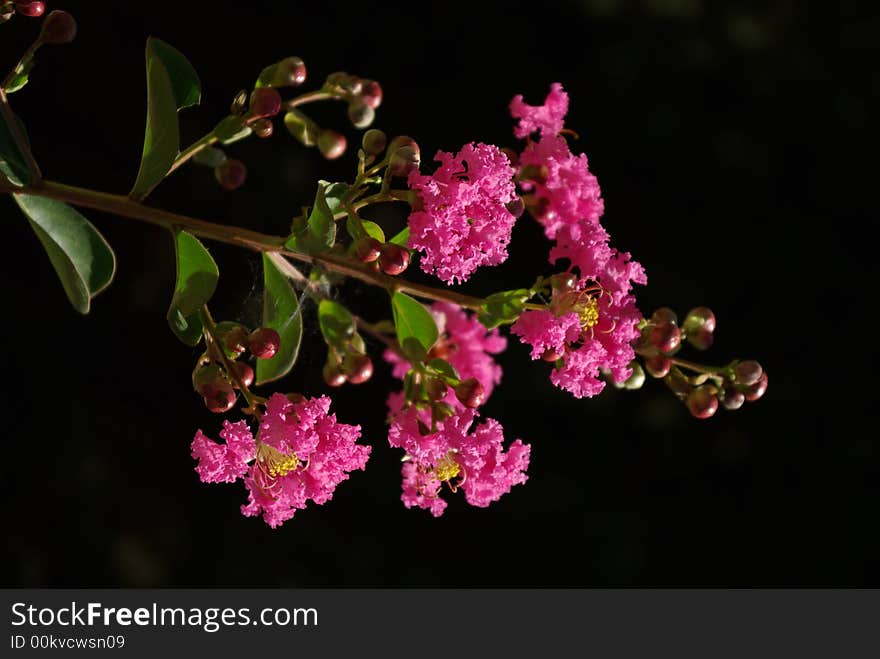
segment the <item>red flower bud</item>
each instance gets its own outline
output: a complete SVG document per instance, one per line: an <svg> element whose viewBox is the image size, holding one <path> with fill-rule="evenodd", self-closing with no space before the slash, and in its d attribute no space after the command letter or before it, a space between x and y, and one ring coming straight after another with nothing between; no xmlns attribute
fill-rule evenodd
<svg viewBox="0 0 880 659"><path fill-rule="evenodd" d="M383 92L381 86L377 81L371 80L367 80L362 83L361 97L364 104L374 110L380 106L383 98Z"/></svg>
<svg viewBox="0 0 880 659"><path fill-rule="evenodd" d="M756 401L762 397L767 390L768 382L768 377L766 372L763 372L759 380L743 391L745 399L750 402Z"/></svg>
<svg viewBox="0 0 880 659"><path fill-rule="evenodd" d="M245 181L247 174L247 169L242 161L235 159L228 158L215 168L215 176L219 184L225 189L230 191L235 190L242 186Z"/></svg>
<svg viewBox="0 0 880 659"><path fill-rule="evenodd" d="M345 136L335 131L327 129L322 129L319 134L317 140L317 145L319 150L326 159L331 160L338 158L344 154L347 144Z"/></svg>
<svg viewBox="0 0 880 659"><path fill-rule="evenodd" d="M374 155L380 154L385 148L387 144L387 137L385 133L378 129L370 129L363 135L362 142L362 147L367 154Z"/></svg>
<svg viewBox="0 0 880 659"><path fill-rule="evenodd" d="M229 321L223 321L217 324L215 337L228 356L233 359L237 359L247 348L248 332L246 328L241 324Z"/></svg>
<svg viewBox="0 0 880 659"><path fill-rule="evenodd" d="M695 348L699 350L708 350L712 345L714 341L714 334L704 327L692 331L687 334L687 341Z"/></svg>
<svg viewBox="0 0 880 659"><path fill-rule="evenodd" d="M410 261L410 254L407 249L392 243L385 243L381 248L378 263L383 272L389 275L399 275L407 269Z"/></svg>
<svg viewBox="0 0 880 659"><path fill-rule="evenodd" d="M676 324L677 322L677 315L670 307L661 307L654 311L651 318L657 325L665 322Z"/></svg>
<svg viewBox="0 0 880 659"><path fill-rule="evenodd" d="M338 387L343 385L346 381L346 377L339 368L338 364L327 362L324 366L322 372L323 379L328 386L333 387Z"/></svg>
<svg viewBox="0 0 880 659"><path fill-rule="evenodd" d="M273 134L274 128L271 120L265 118L254 122L251 126L254 133L260 138L268 138Z"/></svg>
<svg viewBox="0 0 880 659"><path fill-rule="evenodd" d="M562 354L551 348L547 348L541 356L541 359L546 362L555 362L563 356Z"/></svg>
<svg viewBox="0 0 880 659"><path fill-rule="evenodd" d="M731 388L726 390L721 402L725 409L732 411L740 408L745 403L745 395L741 392Z"/></svg>
<svg viewBox="0 0 880 659"><path fill-rule="evenodd" d="M282 100L278 91L272 87L260 87L252 92L250 98L250 112L253 117L257 118L261 118L273 116L280 112L282 104Z"/></svg>
<svg viewBox="0 0 880 659"><path fill-rule="evenodd" d="M681 333L677 325L670 321L666 320L659 323L652 328L649 334L649 341L660 350L665 353L671 352L680 345L681 337Z"/></svg>
<svg viewBox="0 0 880 659"><path fill-rule="evenodd" d="M354 243L353 252L358 259L365 263L369 263L375 261L379 258L383 244L371 236L367 236L361 238Z"/></svg>
<svg viewBox="0 0 880 659"><path fill-rule="evenodd" d="M62 10L55 10L49 13L42 26L41 38L44 43L59 45L68 43L73 41L77 32L77 25L75 20L71 14Z"/></svg>
<svg viewBox="0 0 880 659"><path fill-rule="evenodd" d="M343 371L349 382L353 384L360 384L369 380L373 373L373 364L369 356L364 354L350 353L345 358L343 362Z"/></svg>
<svg viewBox="0 0 880 659"><path fill-rule="evenodd" d="M747 360L739 363L734 367L735 381L738 385L750 386L755 384L760 380L763 373L763 368L756 360Z"/></svg>
<svg viewBox="0 0 880 659"><path fill-rule="evenodd" d="M472 377L462 381L455 387L455 394L457 398L465 407L472 408L477 408L482 404L485 398L485 391L483 386L477 379Z"/></svg>
<svg viewBox="0 0 880 659"><path fill-rule="evenodd" d="M27 1L23 0L15 3L17 11L23 15L29 17L37 17L42 16L45 10L45 4L40 1L31 0Z"/></svg>
<svg viewBox="0 0 880 659"><path fill-rule="evenodd" d="M429 398L434 401L442 400L446 397L448 390L446 383L439 379L435 378L429 378L426 384L426 391Z"/></svg>
<svg viewBox="0 0 880 659"><path fill-rule="evenodd" d="M270 359L274 357L280 347L281 339L279 334L276 330L266 327L255 329L248 337L248 346L252 354L259 359Z"/></svg>
<svg viewBox="0 0 880 659"><path fill-rule="evenodd" d="M359 128L366 128L372 124L375 118L375 110L358 98L357 98L348 105L348 117L354 127Z"/></svg>
<svg viewBox="0 0 880 659"><path fill-rule="evenodd" d="M253 369L247 363L241 362L233 362L232 366L235 370L235 374L243 386L249 387L253 384L255 375Z"/></svg>
<svg viewBox="0 0 880 659"><path fill-rule="evenodd" d="M716 320L713 312L708 307L698 307L689 311L685 319L683 326L686 332L692 332L701 329L707 330L709 333L714 332L716 325Z"/></svg>
<svg viewBox="0 0 880 659"><path fill-rule="evenodd" d="M672 364L670 359L662 355L656 355L645 360L645 369L652 377L659 378L665 377L670 371Z"/></svg>
<svg viewBox="0 0 880 659"><path fill-rule="evenodd" d="M231 390L220 392L210 398L206 397L204 400L205 404L209 411L216 413L223 413L229 411L235 404L237 397L234 391Z"/></svg>
<svg viewBox="0 0 880 659"><path fill-rule="evenodd" d="M718 408L718 399L714 392L714 388L704 385L696 388L689 394L686 403L689 411L694 417L702 419L708 418L715 414Z"/></svg>
<svg viewBox="0 0 880 659"><path fill-rule="evenodd" d="M418 147L408 146L402 146L392 152L389 162L389 167L393 176L406 178L412 171L417 171L420 165L420 154Z"/></svg>

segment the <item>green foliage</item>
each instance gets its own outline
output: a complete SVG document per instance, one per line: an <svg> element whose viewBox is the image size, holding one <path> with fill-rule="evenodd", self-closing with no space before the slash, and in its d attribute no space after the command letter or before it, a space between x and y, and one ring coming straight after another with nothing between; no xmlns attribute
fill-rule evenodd
<svg viewBox="0 0 880 659"><path fill-rule="evenodd" d="M110 284L115 273L116 262L114 254L107 242L94 226L77 211L65 203L51 199L23 194L14 194L14 199L25 214L47 253L60 279L65 292L75 309L84 315L89 312L91 299Z"/></svg>
<svg viewBox="0 0 880 659"><path fill-rule="evenodd" d="M523 312L525 304L533 293L528 289L517 289L493 294L486 298L478 315L478 319L488 330L503 324L509 324L515 322Z"/></svg>
<svg viewBox="0 0 880 659"><path fill-rule="evenodd" d="M269 255L263 254L264 283L263 326L275 329L279 334L281 339L280 348L274 357L267 360L258 358L256 372L256 383L260 385L282 378L290 372L297 360L302 338L302 320L300 306L296 292L288 279L277 267Z"/></svg>
<svg viewBox="0 0 880 659"><path fill-rule="evenodd" d="M11 127L7 125L4 114L0 113L0 172L5 175L10 182L18 186L26 185L32 182L33 177L28 167L26 159L19 148L13 136ZM21 133L26 135L23 124L16 116L12 115Z"/></svg>
<svg viewBox="0 0 880 659"><path fill-rule="evenodd" d="M391 300L393 315L398 341L403 351L411 361L423 361L438 338L438 330L433 317L423 305L408 295L396 291L392 296Z"/></svg>
<svg viewBox="0 0 880 659"><path fill-rule="evenodd" d="M388 242L398 245L402 247L407 247L407 243L410 235L410 230L409 225L402 230L390 239Z"/></svg>
<svg viewBox="0 0 880 659"><path fill-rule="evenodd" d="M334 301L326 299L319 303L318 312L319 326L322 334L328 345L338 348L344 347L356 334L356 323L350 312L342 305Z"/></svg>
<svg viewBox="0 0 880 659"><path fill-rule="evenodd" d="M181 341L190 346L197 345L203 333L203 326L200 316L200 310L210 299L215 291L219 277L219 272L215 261L197 238L184 231L176 231L175 238L177 273L175 291L167 316L168 324Z"/></svg>
<svg viewBox="0 0 880 659"><path fill-rule="evenodd" d="M142 199L165 177L178 155L179 149L179 129L177 115L178 110L199 103L201 93L199 80L192 66L180 52L158 39L152 37L147 40L146 51L147 91L147 118L142 158L136 181L130 193L131 198Z"/></svg>
<svg viewBox="0 0 880 659"><path fill-rule="evenodd" d="M291 234L285 244L287 248L312 254L324 252L334 245L336 240L336 228L335 214L340 207L343 197L350 187L346 184L340 183L330 183L323 180L319 182L314 205L306 222Z"/></svg>

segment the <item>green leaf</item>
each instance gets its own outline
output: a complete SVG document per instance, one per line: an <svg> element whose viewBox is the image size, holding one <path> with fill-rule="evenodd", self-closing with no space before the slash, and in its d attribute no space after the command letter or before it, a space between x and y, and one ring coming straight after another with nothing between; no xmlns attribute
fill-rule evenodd
<svg viewBox="0 0 880 659"><path fill-rule="evenodd" d="M15 193L14 199L27 217L48 255L74 308L83 315L89 312L91 299L109 285L114 276L116 263L114 254L107 242L94 226L76 210L65 203L48 198Z"/></svg>
<svg viewBox="0 0 880 659"><path fill-rule="evenodd" d="M400 292L395 292L391 299L393 315L398 341L405 354L414 361L423 361L428 352L438 339L438 330L433 317L425 307L413 298Z"/></svg>
<svg viewBox="0 0 880 659"><path fill-rule="evenodd" d="M4 114L0 112L0 171L15 185L19 186L26 185L32 182L32 176L24 156L18 146L12 134L11 127L7 125ZM26 135L23 124L16 116L12 114L22 133Z"/></svg>
<svg viewBox="0 0 880 659"><path fill-rule="evenodd" d="M296 292L288 279L276 266L269 255L263 253L264 283L263 326L275 329L281 337L280 348L274 357L268 360L257 359L256 382L259 385L282 378L290 372L298 357L302 336L302 321L300 307Z"/></svg>
<svg viewBox="0 0 880 659"><path fill-rule="evenodd" d="M241 117L230 115L221 120L214 128L213 133L222 144L227 145L243 139L251 134L252 130L249 126L245 124L244 119Z"/></svg>
<svg viewBox="0 0 880 659"><path fill-rule="evenodd" d="M410 230L409 226L407 226L388 241L389 242L403 247L407 247L407 243L409 239L410 234Z"/></svg>
<svg viewBox="0 0 880 659"><path fill-rule="evenodd" d="M285 126L292 136L306 146L314 146L317 142L318 136L320 132L320 127L312 120L305 115L294 109L292 109L285 114L284 120Z"/></svg>
<svg viewBox="0 0 880 659"><path fill-rule="evenodd" d="M334 245L336 240L336 230L335 213L340 208L342 199L349 188L346 184L338 183L331 183L321 180L318 185L315 201L308 219L302 229L292 234L285 244L288 248L309 253L319 253L325 251Z"/></svg>
<svg viewBox="0 0 880 659"><path fill-rule="evenodd" d="M385 243L385 236L384 232L380 226L374 222L367 220L363 220L362 223L363 228L367 235L375 239L381 243Z"/></svg>
<svg viewBox="0 0 880 659"><path fill-rule="evenodd" d="M202 335L203 327L199 312L212 296L218 283L219 273L216 263L209 253L197 238L184 231L176 231L175 238L177 272L175 292L167 316L168 324L181 341L190 346L197 345Z"/></svg>
<svg viewBox="0 0 880 659"><path fill-rule="evenodd" d="M515 322L523 312L525 304L533 293L528 289L517 289L493 294L486 298L478 315L478 319L488 330L503 324L509 324Z"/></svg>
<svg viewBox="0 0 880 659"><path fill-rule="evenodd" d="M429 361L427 365L430 368L449 379L455 381L456 385L461 378L459 374L452 364L445 360L440 358L434 358Z"/></svg>
<svg viewBox="0 0 880 659"><path fill-rule="evenodd" d="M165 177L178 155L179 147L179 129L177 117L178 110L198 103L200 98L200 84L194 69L181 53L169 45L155 38L147 39L146 53L147 85L147 118L142 158L136 181L130 193L131 198L142 199Z"/></svg>
<svg viewBox="0 0 880 659"><path fill-rule="evenodd" d="M7 95L16 92L25 86L29 80L29 76L34 64L34 60L32 56L31 57L21 62L16 68L9 84L4 89Z"/></svg>
<svg viewBox="0 0 880 659"><path fill-rule="evenodd" d="M342 305L334 301L325 299L319 303L318 311L319 327L326 342L333 347L341 348L356 335L356 323L350 312Z"/></svg>

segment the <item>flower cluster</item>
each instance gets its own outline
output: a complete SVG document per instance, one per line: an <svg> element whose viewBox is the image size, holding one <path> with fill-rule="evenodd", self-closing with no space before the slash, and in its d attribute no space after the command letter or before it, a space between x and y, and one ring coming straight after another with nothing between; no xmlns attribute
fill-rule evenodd
<svg viewBox="0 0 880 659"><path fill-rule="evenodd" d="M402 469L403 481L402 500L407 508L416 507L427 509L435 516L441 515L448 504L440 496L441 485L446 482L452 491L462 489L469 504L484 508L511 490L512 486L526 482L531 447L517 439L504 451L503 427L493 419L487 419L469 432L477 414L472 410L462 410L442 421L436 422L433 431L425 432L431 413L412 406L394 415L389 434L390 445L405 450L406 456Z"/></svg>
<svg viewBox="0 0 880 659"><path fill-rule="evenodd" d="M602 391L606 383L599 377L606 371L617 383L625 380L631 375L630 362L635 358L632 343L639 335L636 325L642 319L630 290L633 283L646 283L644 269L627 254L619 252L609 245L609 236L600 223L604 205L597 180L590 171L585 154L573 155L562 132L569 97L558 83L553 85L542 106L530 106L519 95L510 103L511 114L520 121L513 133L522 139L538 132L538 139L529 141L519 158L521 185L527 193L527 206L543 226L547 237L555 241L548 258L552 264L566 259L579 276L553 289L552 298L546 309L525 311L512 327L512 332L532 347L532 358L556 362L557 366L551 374L553 383L579 397L592 396Z"/></svg>
<svg viewBox="0 0 880 659"><path fill-rule="evenodd" d="M350 471L364 469L371 447L355 444L360 435L360 427L339 423L329 411L331 400L325 396L293 402L284 395L276 393L267 401L265 414L261 418L259 431L255 439L245 421L233 423L226 421L220 435L226 443L220 444L208 438L199 429L191 445L192 457L198 461L196 469L202 481L207 483L230 482L242 478L249 492L249 503L242 506L242 513L247 516L260 515L273 528L292 518L298 509L304 509L310 500L319 505L330 500L337 485L347 479Z"/></svg>
<svg viewBox="0 0 880 659"><path fill-rule="evenodd" d="M423 252L421 266L424 271L450 283L466 281L479 266L500 264L507 259L507 247L516 218L506 206L515 199L514 171L507 157L496 146L470 143L466 145L456 154L439 151L435 158L441 165L432 175L423 175L416 170L409 173L408 184L418 195L419 203L409 217L410 236L408 246Z"/></svg>

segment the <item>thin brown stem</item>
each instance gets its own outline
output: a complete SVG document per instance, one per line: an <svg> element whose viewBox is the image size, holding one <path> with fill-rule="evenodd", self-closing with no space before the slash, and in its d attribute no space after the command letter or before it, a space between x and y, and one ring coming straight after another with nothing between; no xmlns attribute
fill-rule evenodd
<svg viewBox="0 0 880 659"><path fill-rule="evenodd" d="M166 177L175 171L193 157L205 149L211 146L217 142L218 138L212 131L191 145L179 154L169 169Z"/></svg>
<svg viewBox="0 0 880 659"><path fill-rule="evenodd" d="M483 299L448 290L419 284L383 274L344 255L328 253L317 255L306 254L285 248L285 238L237 227L199 219L147 206L124 196L86 189L49 181L45 181L37 187L29 186L23 189L6 189L7 193L18 191L60 200L75 206L90 208L117 216L133 219L168 228L180 227L197 236L242 247L256 252L277 253L292 259L360 280L393 292L397 291L428 300L447 301L472 310L479 310L483 303Z"/></svg>

